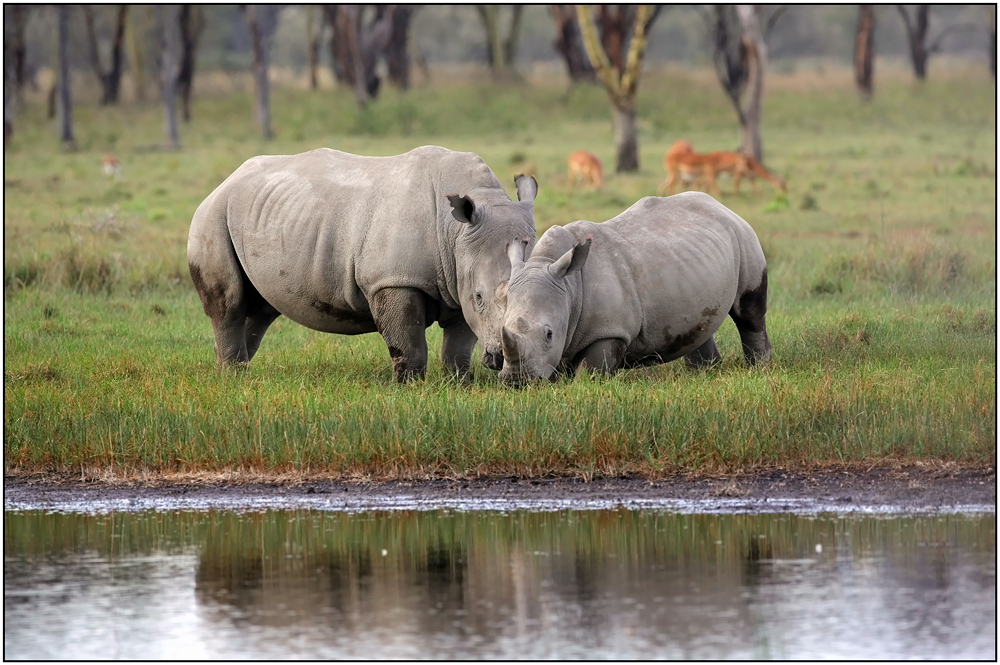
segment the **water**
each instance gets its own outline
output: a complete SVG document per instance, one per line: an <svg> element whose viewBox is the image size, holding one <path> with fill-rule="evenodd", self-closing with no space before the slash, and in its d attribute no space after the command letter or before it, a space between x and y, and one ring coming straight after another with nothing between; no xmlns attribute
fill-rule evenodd
<svg viewBox="0 0 1000 665"><path fill-rule="evenodd" d="M6 659L485 658L686 658L865 658L992 659L996 657L996 515L863 516L837 515L686 515L653 510L536 511L385 511L354 514L314 510L133 512L98 515L7 511L4 520L4 650Z"/></svg>

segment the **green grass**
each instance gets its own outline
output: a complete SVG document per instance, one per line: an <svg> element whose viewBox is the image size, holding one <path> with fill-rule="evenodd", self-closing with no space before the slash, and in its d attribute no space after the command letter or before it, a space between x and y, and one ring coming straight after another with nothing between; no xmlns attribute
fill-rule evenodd
<svg viewBox="0 0 1000 665"><path fill-rule="evenodd" d="M211 330L187 274L185 244L190 217L201 200L245 159L260 153L293 153L324 145L364 154L395 154L429 142L482 154L513 195L512 175L530 161L541 185L535 208L538 230L577 219L606 220L655 189L664 176L661 158L672 141L687 137L699 150L734 149L739 139L733 112L709 72L653 72L640 83L640 172L616 176L609 106L600 87L439 84L402 94L388 89L366 116L358 113L349 92L275 87L273 109L277 140L264 144L253 125L251 93L199 97L180 152L145 151L163 137L161 110L154 105L102 109L82 101L75 112L79 152L64 155L39 100L29 100L6 151L4 170L4 451L7 472L112 470L123 474L253 470L259 473L384 476L527 474L713 473L779 466L860 465L914 461L990 465L996 457L996 260L995 85L977 72L936 77L920 86L887 69L872 103L860 103L846 75L771 75L765 105L765 163L790 183L786 201L765 183L734 196L724 180L722 201L752 223L769 261L769 328L775 355L770 367L750 370L743 365L735 327L728 321L716 336L725 361L712 371L690 372L680 363L509 391L480 365L472 387L458 386L442 376L439 327L429 329L431 358L426 382L397 387L382 338L323 335L279 318L249 368L238 373L215 368ZM592 150L606 163L604 190L565 192L565 157L578 147ZM100 157L111 150L123 161L124 178L111 180L100 172Z"/></svg>

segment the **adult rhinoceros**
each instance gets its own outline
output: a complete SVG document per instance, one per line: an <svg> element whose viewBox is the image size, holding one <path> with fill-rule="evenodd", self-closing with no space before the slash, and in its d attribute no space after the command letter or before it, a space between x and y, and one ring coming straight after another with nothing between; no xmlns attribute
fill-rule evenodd
<svg viewBox="0 0 1000 665"><path fill-rule="evenodd" d="M473 348L478 336L484 347L483 363L495 370L503 366L499 333L502 321L504 292L510 268L505 252L506 243L518 238L534 240L533 202L538 186L532 177L515 178L519 202L512 202L487 164L479 156L426 145L395 157L364 157L324 148L289 156L257 156L244 163L199 206L193 218L187 243L190 273L215 334L215 352L219 364L249 363L269 325L281 314L309 328L329 333L356 334L378 331L386 341L398 381L424 376L427 359L426 328L436 321L443 327L442 360L447 371L468 379Z"/></svg>
<svg viewBox="0 0 1000 665"><path fill-rule="evenodd" d="M767 286L766 261L757 236L747 222L711 197L698 191L665 198L645 197L618 216L601 224L579 221L546 230L526 261L526 246L513 242L508 253L512 266L502 338L505 363L500 378L514 384L538 378L554 378L559 367L571 372L582 366L611 374L621 368L660 363L683 357L694 367L714 362L721 358L713 336L727 315L736 321L746 361L750 364L767 361L772 352L765 325Z"/></svg>

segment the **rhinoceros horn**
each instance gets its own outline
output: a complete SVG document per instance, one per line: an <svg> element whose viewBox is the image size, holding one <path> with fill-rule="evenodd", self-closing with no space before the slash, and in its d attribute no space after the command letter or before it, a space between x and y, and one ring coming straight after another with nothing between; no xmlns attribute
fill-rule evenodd
<svg viewBox="0 0 1000 665"><path fill-rule="evenodd" d="M504 356L511 364L518 363L520 359L519 354L517 338L517 334L512 332L503 326L501 331L502 335L502 347Z"/></svg>

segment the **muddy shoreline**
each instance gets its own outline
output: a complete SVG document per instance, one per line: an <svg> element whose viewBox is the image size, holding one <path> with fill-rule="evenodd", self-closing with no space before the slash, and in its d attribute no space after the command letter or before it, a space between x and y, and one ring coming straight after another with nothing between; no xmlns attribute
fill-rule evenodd
<svg viewBox="0 0 1000 665"><path fill-rule="evenodd" d="M643 478L598 478L588 481L572 478L527 478L507 477L458 480L398 480L381 482L302 480L280 482L184 481L165 479L124 482L103 482L48 476L4 476L4 510L49 510L73 512L100 512L154 510L234 510L307 509L351 511L452 508L462 510L642 508L653 508L679 512L914 513L962 512L994 512L996 508L996 469L952 470L910 468L807 472L773 471L724 477L670 477L651 481Z"/></svg>

